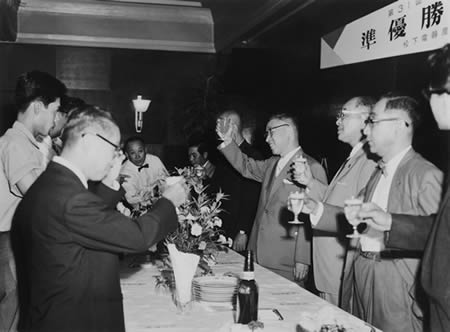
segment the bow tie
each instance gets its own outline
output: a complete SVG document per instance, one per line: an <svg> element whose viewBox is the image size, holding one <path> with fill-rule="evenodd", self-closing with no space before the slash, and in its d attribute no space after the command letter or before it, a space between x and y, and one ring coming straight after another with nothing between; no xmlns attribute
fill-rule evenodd
<svg viewBox="0 0 450 332"><path fill-rule="evenodd" d="M386 164L381 160L379 161L378 162L377 168L380 169L382 174L386 177L388 176L386 168Z"/></svg>
<svg viewBox="0 0 450 332"><path fill-rule="evenodd" d="M141 170L145 168L149 168L149 164L148 163L141 166L138 167L138 168L139 173Z"/></svg>

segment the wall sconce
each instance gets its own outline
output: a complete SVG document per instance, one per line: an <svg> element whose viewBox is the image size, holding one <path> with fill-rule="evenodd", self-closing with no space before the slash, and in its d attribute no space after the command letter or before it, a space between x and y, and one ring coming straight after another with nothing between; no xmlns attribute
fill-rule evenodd
<svg viewBox="0 0 450 332"><path fill-rule="evenodd" d="M151 100L146 99L142 99L142 95L138 95L136 99L132 100L135 111L135 128L137 133L141 133L143 126L143 113L146 112L151 102Z"/></svg>

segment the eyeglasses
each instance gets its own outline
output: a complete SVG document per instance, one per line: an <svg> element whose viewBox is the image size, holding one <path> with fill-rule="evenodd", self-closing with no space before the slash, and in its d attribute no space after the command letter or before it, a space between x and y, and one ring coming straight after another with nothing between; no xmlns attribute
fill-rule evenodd
<svg viewBox="0 0 450 332"><path fill-rule="evenodd" d="M266 138L270 136L271 137L272 137L273 133L274 130L285 126L289 126L291 125L284 123L286 124L283 124L269 128L268 128L264 134L264 138Z"/></svg>
<svg viewBox="0 0 450 332"><path fill-rule="evenodd" d="M407 128L408 127L411 125L409 123L400 118L387 118L375 119L370 117L364 121L366 126L368 125L371 127L372 127L376 124L383 122L394 121L404 121L404 122Z"/></svg>
<svg viewBox="0 0 450 332"><path fill-rule="evenodd" d="M101 135L97 133L84 133L80 136L84 137L87 134L91 134L96 136L103 140L105 142L109 144L114 147L114 149L117 154L121 154L122 152L121 147L112 142L108 139Z"/></svg>
<svg viewBox="0 0 450 332"><path fill-rule="evenodd" d="M351 111L341 111L337 113L336 119L337 121L341 121L350 116L355 115L360 115L364 114L363 112ZM366 113L365 113L366 115L368 114Z"/></svg>
<svg viewBox="0 0 450 332"><path fill-rule="evenodd" d="M435 94L440 95L446 93L446 94L450 94L450 90L449 90L445 88L436 88L428 87L423 89L422 90L422 95L423 95L425 99L429 100L430 99L432 94Z"/></svg>

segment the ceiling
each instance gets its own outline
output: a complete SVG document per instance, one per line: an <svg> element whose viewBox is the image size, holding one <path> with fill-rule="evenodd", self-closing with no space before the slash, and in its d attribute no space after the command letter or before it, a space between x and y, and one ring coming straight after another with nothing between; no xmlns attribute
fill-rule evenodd
<svg viewBox="0 0 450 332"><path fill-rule="evenodd" d="M213 53L227 51L234 47L284 47L301 43L306 40L315 39L345 24L395 1L392 0L209 0L198 1L186 0L22 0L19 10L18 42L29 43L59 44L85 46L133 48Z"/></svg>

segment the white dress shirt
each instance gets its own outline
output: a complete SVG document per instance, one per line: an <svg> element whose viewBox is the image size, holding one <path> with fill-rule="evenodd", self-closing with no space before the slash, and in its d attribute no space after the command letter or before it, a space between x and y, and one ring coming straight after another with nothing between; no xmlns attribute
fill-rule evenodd
<svg viewBox="0 0 450 332"><path fill-rule="evenodd" d="M299 145L298 147L288 153L284 156L279 159L276 167L275 176L278 176L283 168L284 168L289 161L301 148Z"/></svg>

